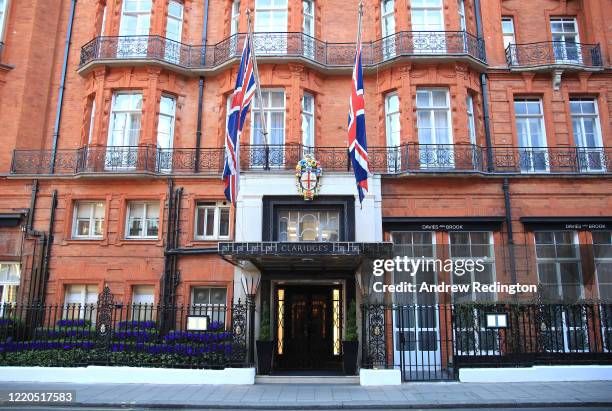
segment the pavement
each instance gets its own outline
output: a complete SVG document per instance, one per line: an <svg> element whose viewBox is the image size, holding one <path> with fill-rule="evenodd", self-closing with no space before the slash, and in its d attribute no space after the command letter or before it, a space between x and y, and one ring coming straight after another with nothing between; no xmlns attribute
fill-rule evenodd
<svg viewBox="0 0 612 411"><path fill-rule="evenodd" d="M524 408L599 407L612 410L612 381L594 381L590 382L520 383L462 383L456 382L406 383L399 386L363 387L358 385L286 384L265 384L228 386L194 385L124 384L84 384L4 382L0 383L0 407L29 406L38 405L33 403L10 403L6 400L8 392L56 391L74 391L77 399L69 404L44 404L45 409L75 407L123 408L216 409L265 409L269 410L328 409L437 409L470 408Z"/></svg>

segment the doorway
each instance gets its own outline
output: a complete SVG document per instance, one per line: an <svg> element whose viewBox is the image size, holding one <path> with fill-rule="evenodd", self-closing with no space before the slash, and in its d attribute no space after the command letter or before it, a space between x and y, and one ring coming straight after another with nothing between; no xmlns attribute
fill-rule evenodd
<svg viewBox="0 0 612 411"><path fill-rule="evenodd" d="M342 371L341 339L342 333L342 291L341 286L324 285L284 285L277 287L275 295L275 323L276 347L274 369L281 371Z"/></svg>

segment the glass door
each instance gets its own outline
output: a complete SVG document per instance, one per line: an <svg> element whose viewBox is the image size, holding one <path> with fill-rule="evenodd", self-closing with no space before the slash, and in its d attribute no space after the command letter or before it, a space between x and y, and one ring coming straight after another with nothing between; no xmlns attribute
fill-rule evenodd
<svg viewBox="0 0 612 411"><path fill-rule="evenodd" d="M173 150L173 142L175 121L176 101L173 97L167 96L162 96L160 103L160 109L157 140L158 155L157 160L158 161L157 168L160 172L169 173L172 171Z"/></svg>
<svg viewBox="0 0 612 411"><path fill-rule="evenodd" d="M597 103L595 99L570 99L570 108L575 142L578 152L578 161L579 171L596 172L606 171L605 151L603 146L602 137L598 115Z"/></svg>
<svg viewBox="0 0 612 411"><path fill-rule="evenodd" d="M545 131L542 105L540 99L517 99L515 102L515 111L519 149L519 156L520 168L522 172L545 172L549 171L549 158Z"/></svg>
<svg viewBox="0 0 612 411"><path fill-rule="evenodd" d="M432 54L442 54L446 53L446 38L443 15L443 7L442 0L411 0L411 18L413 34L413 48L415 53Z"/></svg>
<svg viewBox="0 0 612 411"><path fill-rule="evenodd" d="M557 63L580 63L582 60L581 52L579 42L579 35L576 20L575 18L553 18L551 21L551 27L553 46L554 55Z"/></svg>
<svg viewBox="0 0 612 411"><path fill-rule="evenodd" d="M417 91L417 123L419 142L419 152L420 168L424 169L431 168L454 168L455 162L452 142L450 108L450 104L448 90L444 89L422 89Z"/></svg>
<svg viewBox="0 0 612 411"><path fill-rule="evenodd" d="M131 170L135 169L139 161L138 150L138 143L141 126L142 94L138 93L121 93L113 95L112 110L110 120L109 132L105 164L105 170L112 171Z"/></svg>
<svg viewBox="0 0 612 411"><path fill-rule="evenodd" d="M181 59L181 46L183 22L183 3L175 0L170 0L168 7L168 12L166 33L165 52L165 59L173 63L178 64Z"/></svg>

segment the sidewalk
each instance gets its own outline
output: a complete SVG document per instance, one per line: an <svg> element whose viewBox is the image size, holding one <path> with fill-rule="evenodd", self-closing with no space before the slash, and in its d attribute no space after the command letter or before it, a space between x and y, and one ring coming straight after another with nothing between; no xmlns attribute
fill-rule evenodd
<svg viewBox="0 0 612 411"><path fill-rule="evenodd" d="M450 382L442 383L410 383L392 387L363 387L356 385L309 385L261 384L249 386L171 385L101 384L97 385L54 383L1 383L0 388L3 392L12 391L76 390L76 402L69 405L108 407L115 406L166 407L170 408L247 409L335 409L343 408L360 409L426 408L509 407L520 405L524 407L599 406L612 407L612 383L597 382L529 383L491 383L487 384Z"/></svg>

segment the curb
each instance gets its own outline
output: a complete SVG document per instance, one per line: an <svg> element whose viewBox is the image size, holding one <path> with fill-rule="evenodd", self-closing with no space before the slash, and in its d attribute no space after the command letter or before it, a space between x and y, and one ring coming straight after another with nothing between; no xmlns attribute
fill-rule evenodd
<svg viewBox="0 0 612 411"><path fill-rule="evenodd" d="M508 402L488 403L484 402L462 403L383 403L379 402L371 403L338 402L297 404L293 403L261 405L229 404L221 404L217 403L203 404L141 403L88 403L84 402L31 404L27 403L20 404L4 402L0 402L0 407L11 407L20 406L32 408L68 408L72 407L93 408L107 408L132 409L137 408L166 409L178 409L253 410L306 410L365 409L455 409L478 408L543 408L586 407L607 407L612 408L612 401L566 402Z"/></svg>

